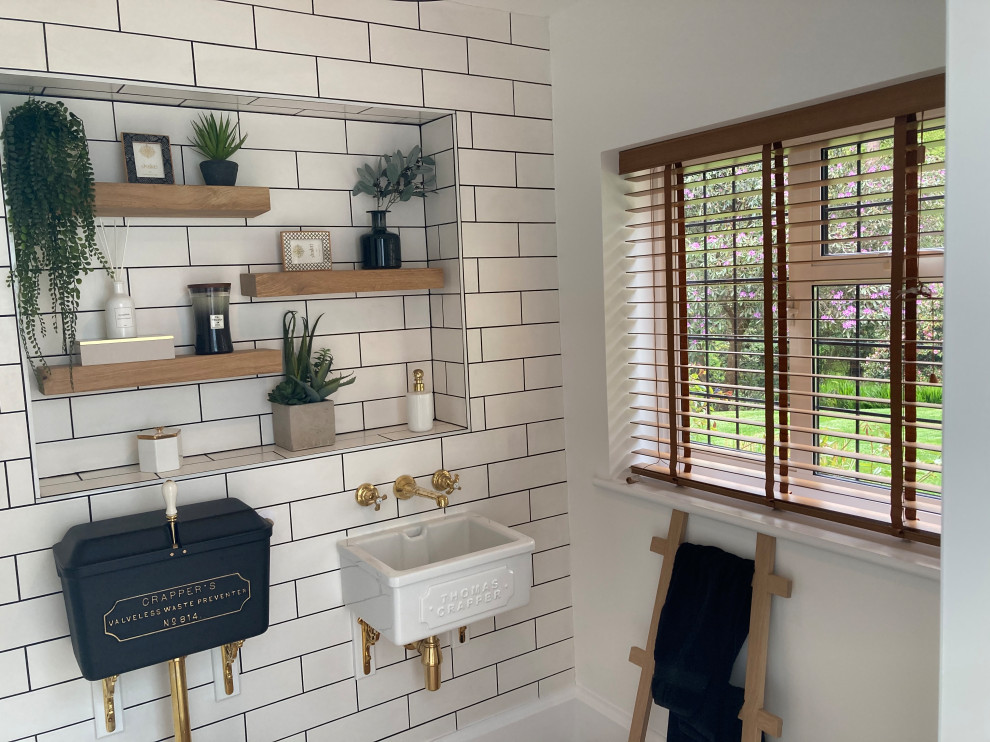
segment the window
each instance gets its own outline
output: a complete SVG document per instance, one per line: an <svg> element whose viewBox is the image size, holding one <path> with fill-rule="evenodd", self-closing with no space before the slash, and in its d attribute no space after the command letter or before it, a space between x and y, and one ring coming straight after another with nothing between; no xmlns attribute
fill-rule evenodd
<svg viewBox="0 0 990 742"><path fill-rule="evenodd" d="M630 300L632 329L633 437L637 474L930 543L938 543L941 507L941 408L945 163L944 78L940 76L753 122L622 152L619 166L630 182Z"/></svg>

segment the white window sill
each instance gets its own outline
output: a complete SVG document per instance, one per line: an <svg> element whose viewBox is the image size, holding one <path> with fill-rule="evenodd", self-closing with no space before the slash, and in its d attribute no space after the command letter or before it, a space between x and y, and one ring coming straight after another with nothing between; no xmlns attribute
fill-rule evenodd
<svg viewBox="0 0 990 742"><path fill-rule="evenodd" d="M794 514L771 511L765 507L659 482L627 484L624 480L610 480L595 477L592 482L597 488L645 500L731 525L745 528L786 540L934 580L940 580L940 561L938 548L928 545L896 540L891 537L850 528L824 521L818 521Z"/></svg>

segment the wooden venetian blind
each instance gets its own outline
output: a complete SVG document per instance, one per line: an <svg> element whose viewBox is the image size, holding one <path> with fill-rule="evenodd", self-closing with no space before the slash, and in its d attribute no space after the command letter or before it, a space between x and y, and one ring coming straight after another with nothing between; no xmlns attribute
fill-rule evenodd
<svg viewBox="0 0 990 742"><path fill-rule="evenodd" d="M629 257L635 473L919 541L938 543L941 507L942 280L945 161L944 79L940 76L789 113L621 153L620 166L630 185Z"/></svg>

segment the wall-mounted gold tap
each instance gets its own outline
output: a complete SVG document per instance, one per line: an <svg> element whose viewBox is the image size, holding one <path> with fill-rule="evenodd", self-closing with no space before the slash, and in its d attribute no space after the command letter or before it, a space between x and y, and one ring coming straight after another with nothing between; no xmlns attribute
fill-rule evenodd
<svg viewBox="0 0 990 742"><path fill-rule="evenodd" d="M379 493L378 488L369 483L364 483L356 490L355 498L358 503L363 506L367 506L374 505L375 511L380 511L382 502L387 499L387 495Z"/></svg>
<svg viewBox="0 0 990 742"><path fill-rule="evenodd" d="M393 488L393 492L397 498L405 500L417 496L433 500L441 508L446 508L449 503L448 495L438 492L433 492L416 484L414 478L409 475L403 475L396 479Z"/></svg>

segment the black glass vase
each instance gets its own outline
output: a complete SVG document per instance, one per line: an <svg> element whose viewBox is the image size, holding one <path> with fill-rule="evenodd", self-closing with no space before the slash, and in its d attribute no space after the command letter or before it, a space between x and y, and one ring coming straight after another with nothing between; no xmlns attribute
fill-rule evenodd
<svg viewBox="0 0 990 742"><path fill-rule="evenodd" d="M400 238L398 234L387 231L386 222L386 210L374 210L367 213L371 214L372 230L361 237L362 268L367 269L392 269L401 267L401 251Z"/></svg>

